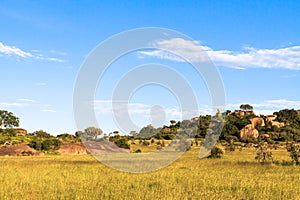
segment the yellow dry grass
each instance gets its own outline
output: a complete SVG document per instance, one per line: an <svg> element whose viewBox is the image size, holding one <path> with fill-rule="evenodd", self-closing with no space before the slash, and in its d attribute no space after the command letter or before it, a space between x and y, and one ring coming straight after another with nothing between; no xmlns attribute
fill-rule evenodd
<svg viewBox="0 0 300 200"><path fill-rule="evenodd" d="M172 164L163 169L149 173L139 174L134 174L117 171L101 164L96 159L89 155L79 156L54 156L32 157L0 157L0 199L95 199L176 199L180 200L189 199L300 199L300 166L266 165L260 165L254 160L255 154L255 149L248 149L241 151L229 152L221 159L197 159L199 148L193 148ZM278 160L289 160L288 154L283 150L273 150L274 158Z"/></svg>

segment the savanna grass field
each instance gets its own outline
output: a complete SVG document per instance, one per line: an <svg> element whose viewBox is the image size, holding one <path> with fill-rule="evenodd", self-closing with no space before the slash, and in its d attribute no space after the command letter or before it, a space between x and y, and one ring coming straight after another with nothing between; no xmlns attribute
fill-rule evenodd
<svg viewBox="0 0 300 200"><path fill-rule="evenodd" d="M285 165L281 163L290 160L288 153L285 149L281 149L273 150L273 159L278 161L280 164L273 164L267 163L263 165L254 160L256 152L256 148L246 148L240 151L226 152L222 158L218 159L198 159L199 147L194 147L186 152L176 161L170 165L164 168L153 172L136 174L118 171L108 167L102 164L90 155L86 155L66 156L56 155L36 157L0 157L0 176L1 182L0 199L6 200L11 199L82 199L180 199L300 199L300 167L295 165Z"/></svg>

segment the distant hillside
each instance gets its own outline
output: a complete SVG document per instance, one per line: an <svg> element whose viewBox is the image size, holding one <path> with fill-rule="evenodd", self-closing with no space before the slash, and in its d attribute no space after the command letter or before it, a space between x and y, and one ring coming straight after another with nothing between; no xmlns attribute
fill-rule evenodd
<svg viewBox="0 0 300 200"><path fill-rule="evenodd" d="M218 125L222 122L222 116L225 120L219 136L219 141L231 143L231 142L256 143L262 140L268 143L273 144L281 142L300 142L300 110L288 109L281 110L270 115L261 115L257 116L252 110L252 106L248 105L244 105L244 109L232 111L227 111L222 114L219 110L215 116L208 115L195 117L189 120L184 120L180 121L170 120L170 124L159 128L154 128L151 124L142 128L139 133L131 132L133 135L122 136L118 134L118 131L114 131L113 134L104 134L100 128L93 127L89 127L83 131L78 131L73 135L67 133L54 136L42 130L27 134L23 131L21 135L15 131L22 129L0 128L0 155L31 155L54 154L62 154L67 155L108 152L130 152L130 144L134 144L134 140L139 140L141 144L146 146L150 144L150 141L171 140L178 136L186 138L195 139L195 141L204 139L207 133L213 134ZM157 142L162 147L164 146L162 142Z"/></svg>

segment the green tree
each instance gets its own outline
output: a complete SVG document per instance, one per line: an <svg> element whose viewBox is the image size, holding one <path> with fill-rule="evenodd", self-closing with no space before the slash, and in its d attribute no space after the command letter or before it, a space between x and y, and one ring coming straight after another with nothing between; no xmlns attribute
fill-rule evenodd
<svg viewBox="0 0 300 200"><path fill-rule="evenodd" d="M241 106L240 104L240 109L244 111L252 111L253 109L253 107L251 105L247 104L242 104Z"/></svg>
<svg viewBox="0 0 300 200"><path fill-rule="evenodd" d="M256 150L256 155L255 159L262 164L264 164L268 161L274 162L273 161L272 152L268 149L267 145L262 143L263 142L260 142L258 148L257 152Z"/></svg>
<svg viewBox="0 0 300 200"><path fill-rule="evenodd" d="M42 130L38 130L40 131L36 131L30 134L31 135L36 136L40 138L51 138L51 135L48 133Z"/></svg>
<svg viewBox="0 0 300 200"><path fill-rule="evenodd" d="M292 160L295 164L299 164L300 162L300 145L296 145L293 143L289 144L287 144L287 148L286 146L288 152L290 153L290 156Z"/></svg>
<svg viewBox="0 0 300 200"><path fill-rule="evenodd" d="M225 140L229 142L233 139L234 140L238 141L239 134L239 130L234 124L229 122L228 122L225 123L221 133L220 138L221 140Z"/></svg>
<svg viewBox="0 0 300 200"><path fill-rule="evenodd" d="M41 149L45 151L49 151L51 149L52 141L51 139L46 139L42 141L41 145Z"/></svg>
<svg viewBox="0 0 300 200"><path fill-rule="evenodd" d="M84 132L86 136L86 139L90 139L93 140L98 139L96 138L104 132L99 128L93 127L89 127L85 129Z"/></svg>
<svg viewBox="0 0 300 200"><path fill-rule="evenodd" d="M14 127L18 127L19 125L19 118L13 115L13 113L5 110L0 110L0 129L10 128Z"/></svg>
<svg viewBox="0 0 300 200"><path fill-rule="evenodd" d="M29 145L30 147L35 149L39 151L43 150L42 149L42 140L40 138L36 138L32 140L31 141Z"/></svg>
<svg viewBox="0 0 300 200"><path fill-rule="evenodd" d="M76 137L83 137L84 136L84 132L82 131L76 131L75 134Z"/></svg>
<svg viewBox="0 0 300 200"><path fill-rule="evenodd" d="M176 120L170 120L171 125L174 126L176 124Z"/></svg>
<svg viewBox="0 0 300 200"><path fill-rule="evenodd" d="M280 112L273 113L277 115L276 121L287 123L285 124L290 125L293 127L297 127L297 129L300 125L300 117L297 112L296 110L292 109L286 109L282 110L278 111Z"/></svg>
<svg viewBox="0 0 300 200"><path fill-rule="evenodd" d="M74 142L76 140L76 136L66 133L61 134L57 135L57 139L58 138L64 141L69 142Z"/></svg>
<svg viewBox="0 0 300 200"><path fill-rule="evenodd" d="M156 128L155 129L152 125L148 125L144 127L140 130L138 137L143 138L149 138L154 135L158 132Z"/></svg>
<svg viewBox="0 0 300 200"><path fill-rule="evenodd" d="M62 141L58 140L60 139L54 138L51 140L51 148L54 150L58 150L61 146L63 144Z"/></svg>
<svg viewBox="0 0 300 200"><path fill-rule="evenodd" d="M207 116L201 116L199 117L198 128L196 138L205 137L206 134L208 130L209 126L211 122L211 116L209 115L205 115Z"/></svg>

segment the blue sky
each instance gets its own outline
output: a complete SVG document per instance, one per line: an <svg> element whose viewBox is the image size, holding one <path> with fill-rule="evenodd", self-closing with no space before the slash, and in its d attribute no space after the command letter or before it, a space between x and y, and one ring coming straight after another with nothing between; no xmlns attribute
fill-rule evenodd
<svg viewBox="0 0 300 200"><path fill-rule="evenodd" d="M176 38L165 41L153 41L159 47L167 46L175 49L179 46L183 49L179 52L196 61L199 48L206 50L208 55L218 68L225 87L227 109L236 110L241 103L249 103L254 106L255 112L268 114L283 108L293 108L300 109L299 79L300 73L300 2L295 1L155 1L8 1L0 2L0 62L2 91L0 101L0 109L11 111L20 118L20 126L31 131L42 129L53 134L59 134L65 132L74 133L77 129L73 116L73 91L77 75L84 60L97 45L111 36L127 30L146 27L160 27L176 30L194 39L189 41ZM140 52L134 52L117 60L103 76L95 94L94 105L99 125L106 133L120 128L114 124L110 108L112 91L120 78L130 70L138 65L155 62L170 66L187 79L196 93L199 106L199 114L209 114L211 102L203 79L195 75L192 68L175 57L159 51L151 50ZM130 100L129 112L133 121L141 127L150 123L149 114L154 105L159 105L165 109L166 118L162 121L167 123L170 118L180 119L180 106L174 95L165 88L155 85L150 85L141 88L135 92Z"/></svg>

